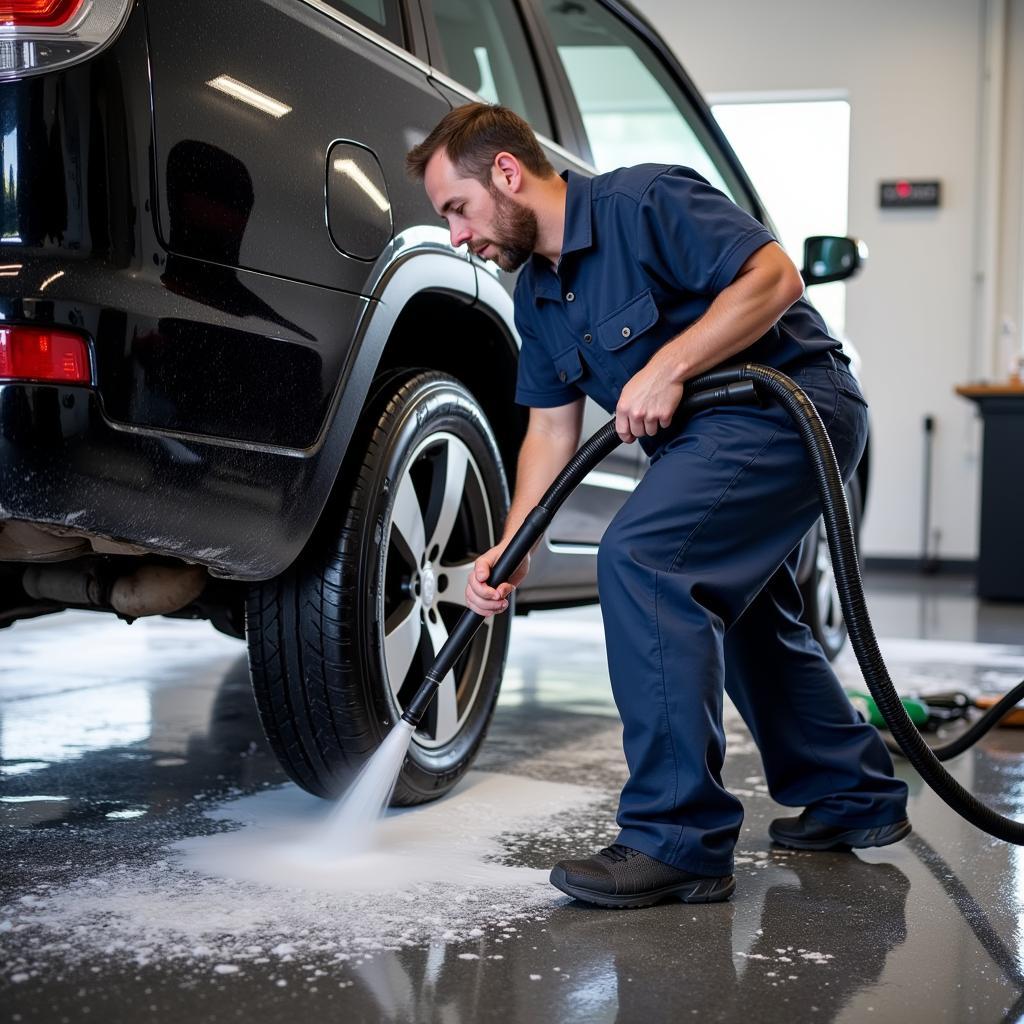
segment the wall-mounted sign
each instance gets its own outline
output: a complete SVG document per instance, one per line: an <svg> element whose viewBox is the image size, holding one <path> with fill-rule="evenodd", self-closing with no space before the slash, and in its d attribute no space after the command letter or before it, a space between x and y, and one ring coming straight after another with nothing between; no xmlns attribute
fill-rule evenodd
<svg viewBox="0 0 1024 1024"><path fill-rule="evenodd" d="M938 208L941 204L941 183L937 181L914 181L901 179L881 182L879 188L879 204L881 208Z"/></svg>

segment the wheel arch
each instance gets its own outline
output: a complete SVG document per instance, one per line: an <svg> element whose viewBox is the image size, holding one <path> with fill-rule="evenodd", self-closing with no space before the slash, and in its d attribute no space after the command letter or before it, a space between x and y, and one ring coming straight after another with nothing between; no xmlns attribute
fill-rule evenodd
<svg viewBox="0 0 1024 1024"><path fill-rule="evenodd" d="M514 402L519 349L511 322L511 300L499 284L500 293L508 304L507 319L499 296L492 294L488 298L499 300L494 304L478 299L472 305L444 290L429 287L411 297L398 317L379 360L376 377L402 366L419 366L450 374L466 386L484 410L495 434L510 489L514 487L517 456L526 429L528 411Z"/></svg>
<svg viewBox="0 0 1024 1024"><path fill-rule="evenodd" d="M433 245L407 250L385 267L356 331L355 356L342 385L319 452L322 484L316 488L315 512L308 520L304 543L314 534L337 489L344 486L352 445L367 403L382 378L407 366L447 372L464 384L481 405L495 433L510 490L513 486L518 452L529 413L513 403L519 347L513 321L511 296L494 277L480 273L482 297L477 294L477 272L467 259Z"/></svg>

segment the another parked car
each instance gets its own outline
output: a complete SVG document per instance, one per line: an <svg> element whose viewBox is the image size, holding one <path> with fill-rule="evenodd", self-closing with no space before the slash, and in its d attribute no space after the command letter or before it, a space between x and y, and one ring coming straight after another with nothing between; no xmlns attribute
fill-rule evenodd
<svg viewBox="0 0 1024 1024"><path fill-rule="evenodd" d="M290 777L311 792L331 796L382 741L463 609L466 578L475 556L496 542L506 510L526 413L512 403L518 348L508 277L452 245L418 185L405 178L403 158L451 106L481 97L506 103L529 118L556 167L588 174L607 164L661 159L693 165L758 219L766 217L754 190L695 88L654 30L628 5L612 0L54 0L18 6L0 33L0 151L3 171L0 282L0 625L69 608L200 618L248 642L253 686L270 743ZM445 793L466 770L487 731L505 664L511 619L501 615L487 622L454 668L418 732L394 796L413 804ZM606 525L645 470L637 444L615 451L558 513L515 604L518 612L596 601L596 548ZM819 240L807 284L855 271L850 240ZM836 625L819 584L807 586L810 619L825 644ZM608 416L589 403L584 430L596 429ZM867 462L853 482L854 508L860 511ZM805 577L820 581L826 569L809 553Z"/></svg>

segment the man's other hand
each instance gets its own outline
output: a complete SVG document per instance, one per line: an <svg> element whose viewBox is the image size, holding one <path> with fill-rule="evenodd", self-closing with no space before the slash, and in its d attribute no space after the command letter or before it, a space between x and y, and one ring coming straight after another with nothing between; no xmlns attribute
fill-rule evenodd
<svg viewBox="0 0 1024 1024"><path fill-rule="evenodd" d="M624 443L631 443L641 436L653 436L662 428L669 426L682 398L684 389L683 383L672 381L669 368L655 353L644 368L632 377L623 388L616 407L615 418L616 433Z"/></svg>

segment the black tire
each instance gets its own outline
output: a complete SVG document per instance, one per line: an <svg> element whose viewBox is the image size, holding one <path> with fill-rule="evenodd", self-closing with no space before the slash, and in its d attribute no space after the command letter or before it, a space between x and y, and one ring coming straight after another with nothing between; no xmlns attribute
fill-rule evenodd
<svg viewBox="0 0 1024 1024"><path fill-rule="evenodd" d="M801 585L805 620L830 662L838 656L847 639L847 628L839 601L839 596L827 542L823 520L819 519L813 535L812 569L808 577ZM846 495L855 538L859 548L860 532L863 510L863 502L860 482L855 474L846 485Z"/></svg>
<svg viewBox="0 0 1024 1024"><path fill-rule="evenodd" d="M349 449L351 455L315 535L300 558L283 575L249 589L246 622L250 669L261 719L271 745L289 777L312 794L335 798L381 743L422 680L444 638L464 610L465 577L474 557L495 544L508 507L508 488L499 449L485 415L471 393L457 380L438 372L406 370L379 383ZM486 733L494 709L507 654L512 607L508 613L489 618L473 638L415 734L391 802L410 806L445 794L469 768Z"/></svg>

